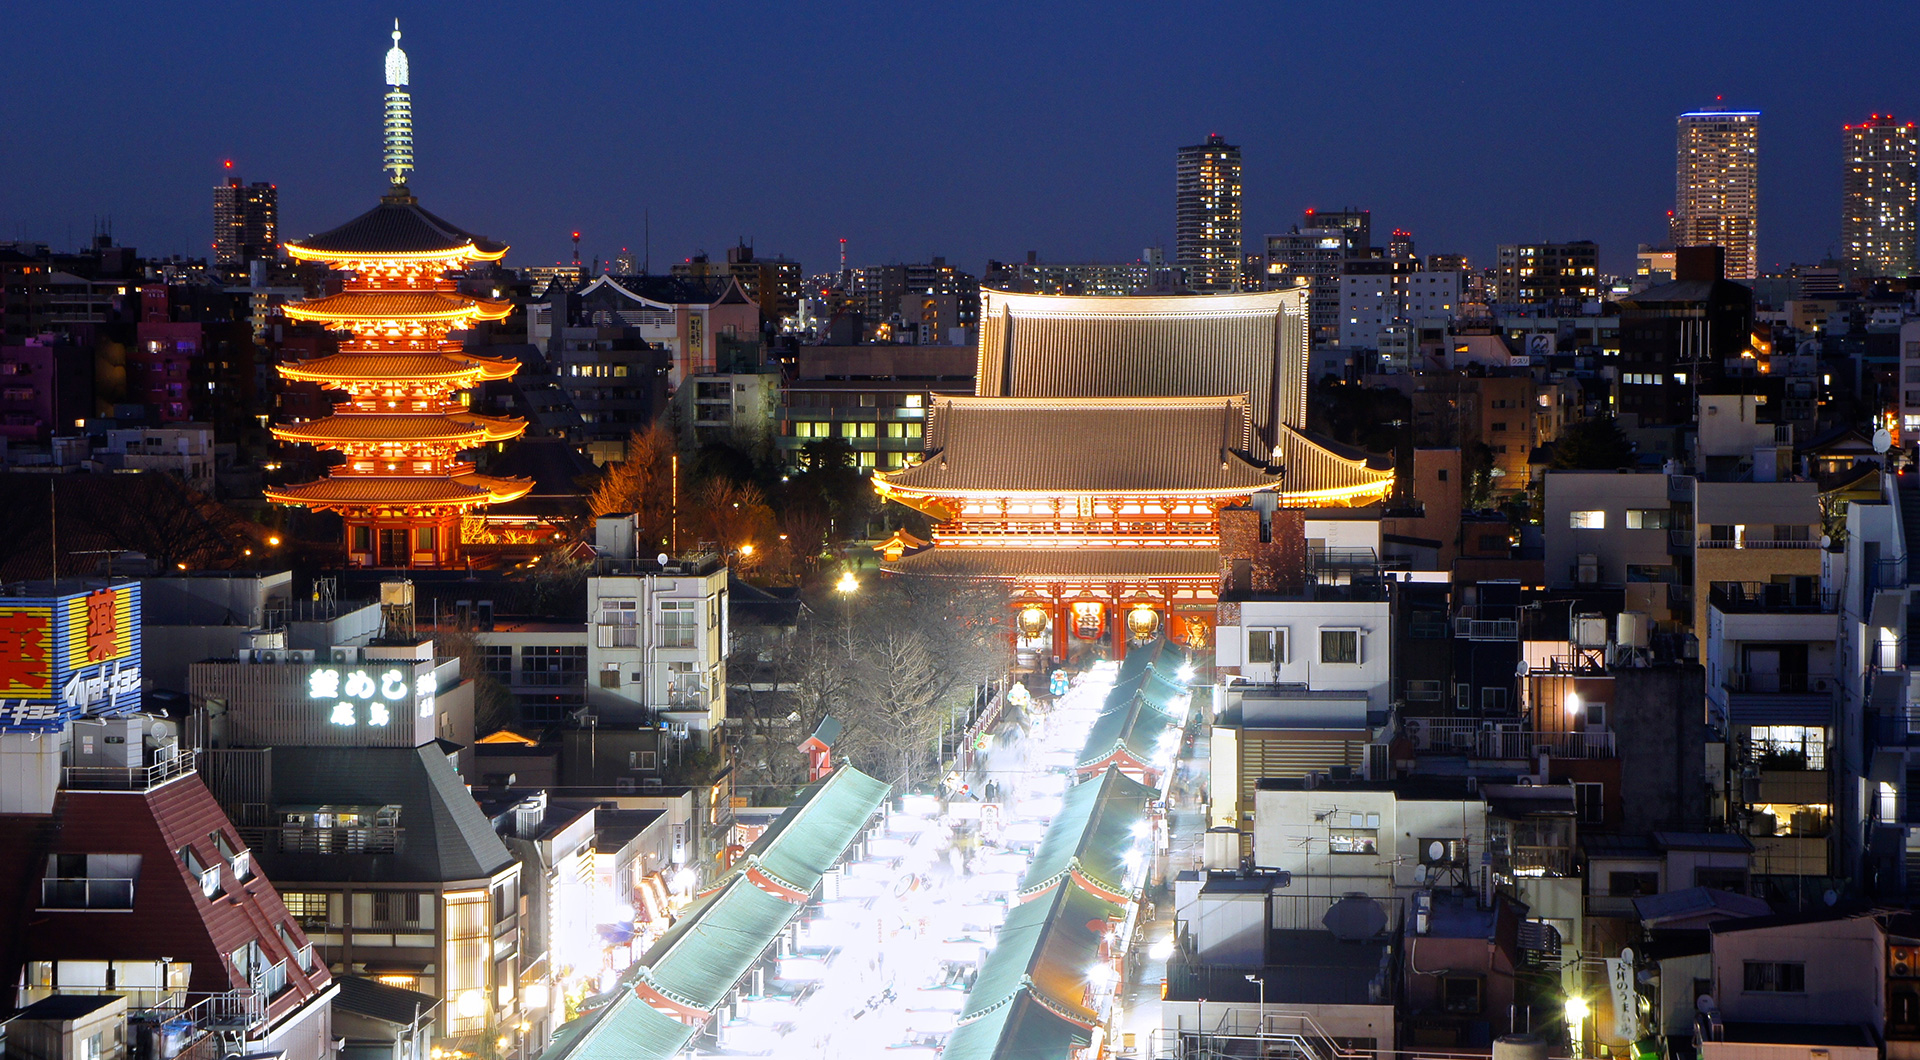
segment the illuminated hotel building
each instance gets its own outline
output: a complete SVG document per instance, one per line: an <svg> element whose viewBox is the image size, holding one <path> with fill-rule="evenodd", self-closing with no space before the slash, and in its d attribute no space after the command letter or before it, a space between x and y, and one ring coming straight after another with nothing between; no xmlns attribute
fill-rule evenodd
<svg viewBox="0 0 1920 1060"><path fill-rule="evenodd" d="M278 367L288 380L312 382L345 395L327 418L273 427L277 439L342 453L346 459L321 480L264 491L271 502L340 513L345 523L347 560L353 566L436 568L458 563L461 517L476 507L513 500L529 492L532 480L483 477L460 453L517 437L525 431L524 421L475 415L468 410L468 391L483 381L505 379L517 371L517 362L467 355L450 333L508 315L509 303L478 299L459 292L450 274L475 261L498 261L507 247L467 233L421 208L405 182L413 164L407 62L396 23L393 48L386 54L385 165L392 186L373 210L329 232L285 244L293 259L319 262L346 274L341 292L285 306L285 316L345 332L338 353Z"/></svg>
<svg viewBox="0 0 1920 1060"><path fill-rule="evenodd" d="M905 575L994 579L1009 584L1023 652L1064 661L1110 641L1113 655L1163 630L1196 650L1210 645L1221 578L1219 511L1254 499L1284 507L1354 506L1380 501L1391 488L1394 473L1339 454L1303 434L1307 405L1307 291L1298 287L1284 291L1199 296L1079 297L983 292L975 396L932 396L925 415L923 455L915 465L874 477L879 493L938 519L931 546L908 552L909 540L891 541L882 569Z"/></svg>
<svg viewBox="0 0 1920 1060"><path fill-rule="evenodd" d="M1889 115L1875 115L1862 124L1844 126L1845 149L1843 239L1846 264L1852 275L1906 277L1914 271L1916 243L1916 131L1914 122L1900 123Z"/></svg>
<svg viewBox="0 0 1920 1060"><path fill-rule="evenodd" d="M1757 278L1757 159L1758 111L1712 111L1689 112L1678 117L1675 240L1679 246L1714 245L1724 248L1727 279L1750 280Z"/></svg>
<svg viewBox="0 0 1920 1060"><path fill-rule="evenodd" d="M1242 265L1241 150L1217 134L1210 134L1205 143L1179 148L1177 159L1176 215L1176 264L1186 270L1188 285L1199 291L1223 291L1237 288Z"/></svg>

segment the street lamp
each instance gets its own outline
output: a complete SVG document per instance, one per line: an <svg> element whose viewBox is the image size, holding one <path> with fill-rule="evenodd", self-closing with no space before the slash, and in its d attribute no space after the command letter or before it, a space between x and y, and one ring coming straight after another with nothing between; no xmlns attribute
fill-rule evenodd
<svg viewBox="0 0 1920 1060"><path fill-rule="evenodd" d="M1576 1057L1585 1057L1584 1022L1590 1011L1589 1003L1584 999L1577 997L1568 997L1564 1006L1571 1048Z"/></svg>
<svg viewBox="0 0 1920 1060"><path fill-rule="evenodd" d="M1264 983L1264 975L1251 973L1244 976L1247 981L1257 983L1259 988L1259 1001L1258 1028L1257 1033L1260 1055L1265 1056Z"/></svg>
<svg viewBox="0 0 1920 1060"><path fill-rule="evenodd" d="M835 584L835 589L841 596L843 603L843 631L847 646L848 657L851 662L853 658L853 648L851 639L850 616L851 597L859 589L859 582L850 570L845 570Z"/></svg>

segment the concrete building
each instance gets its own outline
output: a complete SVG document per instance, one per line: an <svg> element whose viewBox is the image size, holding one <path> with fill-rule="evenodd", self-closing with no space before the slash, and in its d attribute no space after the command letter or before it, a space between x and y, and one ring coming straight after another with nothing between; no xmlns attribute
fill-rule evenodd
<svg viewBox="0 0 1920 1060"><path fill-rule="evenodd" d="M236 176L215 187L213 200L214 230L213 248L215 262L223 266L243 268L255 259L274 259L278 250L277 207L277 187L271 183L259 182L245 184Z"/></svg>
<svg viewBox="0 0 1920 1060"><path fill-rule="evenodd" d="M885 470L899 469L923 450L925 412L936 396L971 394L974 388L975 350L961 347L871 345L863 346L809 346L798 349L792 379L782 386L775 444L790 467L799 464L808 445L835 438L852 450L855 467Z"/></svg>
<svg viewBox="0 0 1920 1060"><path fill-rule="evenodd" d="M1576 307L1600 299L1597 246L1591 240L1565 243L1507 244L1498 246L1494 300L1501 305L1550 305Z"/></svg>
<svg viewBox="0 0 1920 1060"><path fill-rule="evenodd" d="M601 516L595 530L596 567L588 580L587 607L592 633L587 645L587 705L610 725L659 722L672 737L705 747L726 719L726 660L730 650L727 568L713 553L660 560L639 555L632 516Z"/></svg>
<svg viewBox="0 0 1920 1060"><path fill-rule="evenodd" d="M1231 291L1239 287L1242 232L1241 193L1241 151L1218 134L1210 134L1204 143L1178 148L1176 166L1176 265L1186 270L1189 285L1201 292Z"/></svg>
<svg viewBox="0 0 1920 1060"><path fill-rule="evenodd" d="M1867 122L1843 126L1843 189L1842 242L1846 267L1852 276L1907 277L1916 265L1916 209L1920 204L1920 137L1913 122L1899 122L1890 115L1874 114Z"/></svg>
<svg viewBox="0 0 1920 1060"><path fill-rule="evenodd" d="M1757 235L1758 111L1711 110L1684 113L1677 120L1676 173L1676 201L1673 225L1675 246L1718 246L1726 252L1726 275L1733 280L1753 280L1758 274Z"/></svg>

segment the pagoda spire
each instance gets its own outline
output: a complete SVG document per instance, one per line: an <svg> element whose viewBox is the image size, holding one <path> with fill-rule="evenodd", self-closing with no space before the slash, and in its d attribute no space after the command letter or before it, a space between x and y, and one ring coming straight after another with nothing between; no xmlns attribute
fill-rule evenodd
<svg viewBox="0 0 1920 1060"><path fill-rule="evenodd" d="M385 79L388 89L385 98L383 131L384 135L383 166L387 171L391 183L402 188L406 186L409 172L414 170L411 104L408 88L409 72L407 56L400 46L401 32L396 18L391 36L393 43L385 57Z"/></svg>

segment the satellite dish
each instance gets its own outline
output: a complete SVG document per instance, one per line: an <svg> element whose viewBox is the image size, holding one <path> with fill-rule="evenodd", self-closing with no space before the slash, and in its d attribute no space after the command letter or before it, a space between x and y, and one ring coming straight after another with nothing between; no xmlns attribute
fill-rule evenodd
<svg viewBox="0 0 1920 1060"><path fill-rule="evenodd" d="M1530 665L1527 660L1523 659L1518 662L1516 669L1516 677L1524 678L1530 675Z"/></svg>
<svg viewBox="0 0 1920 1060"><path fill-rule="evenodd" d="M1828 889L1822 894L1822 899L1825 904L1830 907L1837 905L1839 897L1836 891L1832 889Z"/></svg>
<svg viewBox="0 0 1920 1060"><path fill-rule="evenodd" d="M1890 432L1884 428L1876 430L1873 436L1872 443L1875 452L1883 455L1891 448L1892 440Z"/></svg>
<svg viewBox="0 0 1920 1060"><path fill-rule="evenodd" d="M1447 851L1445 842L1438 840L1431 840L1428 847L1428 858L1430 862L1437 864L1445 861Z"/></svg>
<svg viewBox="0 0 1920 1060"><path fill-rule="evenodd" d="M1823 549L1829 549L1832 545L1832 540L1830 535L1825 535L1823 534L1820 540L1820 547Z"/></svg>
<svg viewBox="0 0 1920 1060"><path fill-rule="evenodd" d="M670 561L670 557L667 553L663 552L656 555L656 560L659 565L665 567Z"/></svg>

